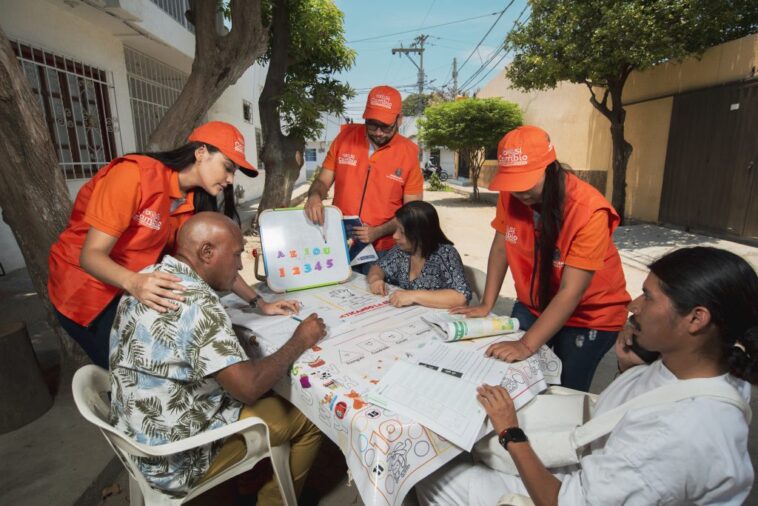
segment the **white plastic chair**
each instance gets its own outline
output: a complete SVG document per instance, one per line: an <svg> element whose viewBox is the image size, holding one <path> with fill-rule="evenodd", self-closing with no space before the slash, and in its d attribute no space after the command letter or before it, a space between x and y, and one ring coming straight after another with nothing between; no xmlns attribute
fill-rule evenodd
<svg viewBox="0 0 758 506"><path fill-rule="evenodd" d="M179 505L199 495L222 482L253 468L256 463L267 457L271 458L272 466L286 505L296 506L297 502L289 466L289 444L271 447L267 426L263 420L257 417L246 418L220 428L204 432L180 441L154 446L139 443L118 431L108 423L110 408L105 396L110 390L109 372L95 365L86 365L75 373L72 384L73 397L78 410L85 419L98 427L130 475L130 506ZM243 459L211 478L198 484L182 497L172 496L150 486L130 456L146 457L166 456L191 449L235 434L244 436L247 452Z"/></svg>
<svg viewBox="0 0 758 506"><path fill-rule="evenodd" d="M476 303L481 302L483 296L486 283L486 274L480 270L464 264L464 275L468 281L472 291L476 298ZM475 304L475 300L472 300L471 304Z"/></svg>

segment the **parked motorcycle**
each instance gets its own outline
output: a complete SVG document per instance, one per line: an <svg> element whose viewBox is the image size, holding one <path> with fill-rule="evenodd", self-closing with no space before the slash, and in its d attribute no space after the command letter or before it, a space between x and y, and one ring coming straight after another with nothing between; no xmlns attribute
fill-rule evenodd
<svg viewBox="0 0 758 506"><path fill-rule="evenodd" d="M424 180L428 180L432 174L436 174L439 179L443 182L447 180L449 176L440 166L435 166L433 163L427 162L422 169L422 171Z"/></svg>

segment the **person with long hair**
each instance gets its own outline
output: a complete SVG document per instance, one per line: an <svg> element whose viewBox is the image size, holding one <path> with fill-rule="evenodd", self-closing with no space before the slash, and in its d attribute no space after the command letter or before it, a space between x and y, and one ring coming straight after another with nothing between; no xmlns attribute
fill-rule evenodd
<svg viewBox="0 0 758 506"><path fill-rule="evenodd" d="M547 133L536 126L521 126L507 133L498 145L498 171L488 188L500 191L495 219L491 223L496 232L490 248L485 289L479 306L453 308L452 312L474 317L487 315L495 304L507 270L511 269L516 289L517 300L512 313L526 332L519 341L492 344L485 354L510 362L526 359L547 343L563 362L561 382L565 387L588 391L598 363L613 344L626 321L629 300L619 254L611 237L621 220L610 203L592 186L577 177L558 162L555 149Z"/></svg>
<svg viewBox="0 0 758 506"><path fill-rule="evenodd" d="M389 302L398 308L414 304L436 308L448 308L468 303L471 299L472 293L464 274L463 266L460 256L452 243L441 230L438 214L432 205L423 201L413 201L405 204L394 214L398 225L393 234L396 245L375 264L371 266L367 278L372 293L385 296L388 292L386 282L401 288L390 295Z"/></svg>
<svg viewBox="0 0 758 506"><path fill-rule="evenodd" d="M140 273L142 269L157 262L164 254L173 252L177 230L195 213L203 211L218 211L217 197L224 192L224 213L239 222L232 192L236 169L253 178L258 172L245 158L244 138L236 128L228 123L213 121L197 127L188 138L188 143L171 151L128 155L114 159L81 188L76 198L68 225L49 252L48 292L55 313L62 326L97 365L108 369L109 336L120 294L127 292L149 307L163 313L175 309L184 289L176 276L160 272ZM238 274L232 290L253 305L258 305L264 314L284 314L297 311L298 307L292 300L266 304Z"/></svg>
<svg viewBox="0 0 758 506"><path fill-rule="evenodd" d="M511 456L519 472L519 478L461 458L415 487L421 504L496 504L503 494L528 494L535 504L696 504L743 505L755 478L747 446L751 384L758 384L758 275L744 259L728 251L707 247L680 248L652 263L640 295L631 304L631 336L620 335L615 349L623 372L600 394L592 414L593 418L658 389L691 387L692 392L683 399L648 404L627 410L606 438L596 441L575 466L558 471L545 468L528 441L529 426L520 427L509 392L499 386L480 386L477 398L485 408L506 452ZM661 357L648 366L628 347L633 339L648 350L659 352ZM705 390L724 392L718 396L700 395Z"/></svg>

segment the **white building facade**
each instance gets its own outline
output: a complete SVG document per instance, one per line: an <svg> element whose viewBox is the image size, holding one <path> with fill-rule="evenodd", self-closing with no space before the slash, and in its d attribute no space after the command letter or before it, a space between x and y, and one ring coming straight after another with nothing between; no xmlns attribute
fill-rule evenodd
<svg viewBox="0 0 758 506"><path fill-rule="evenodd" d="M184 13L188 8L189 0L0 0L0 26L10 41L41 107L56 148L62 170L72 199L87 180L101 167L117 156L145 150L148 137L178 96L191 70L195 47L194 27L186 21ZM261 133L258 111L258 98L265 80L266 69L254 64L210 109L204 119L230 122L237 127L246 138L246 156L257 168ZM0 221L0 261L7 272L25 265L9 226ZM235 188L240 201L252 200L262 195L265 170L257 178L235 177Z"/></svg>

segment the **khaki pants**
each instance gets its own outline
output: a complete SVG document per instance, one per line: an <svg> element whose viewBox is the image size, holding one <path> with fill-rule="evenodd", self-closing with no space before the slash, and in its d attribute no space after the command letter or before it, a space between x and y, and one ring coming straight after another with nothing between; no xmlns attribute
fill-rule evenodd
<svg viewBox="0 0 758 506"><path fill-rule="evenodd" d="M321 432L299 410L278 395L259 399L253 406L245 406L240 413L240 419L256 416L265 421L268 426L271 445L275 447L287 441L291 442L290 465L296 496L300 495L309 470L317 454L321 441ZM246 451L244 440L241 436L233 436L226 441L200 482L205 481L242 459ZM284 505L275 476L260 489L257 497L259 506Z"/></svg>

